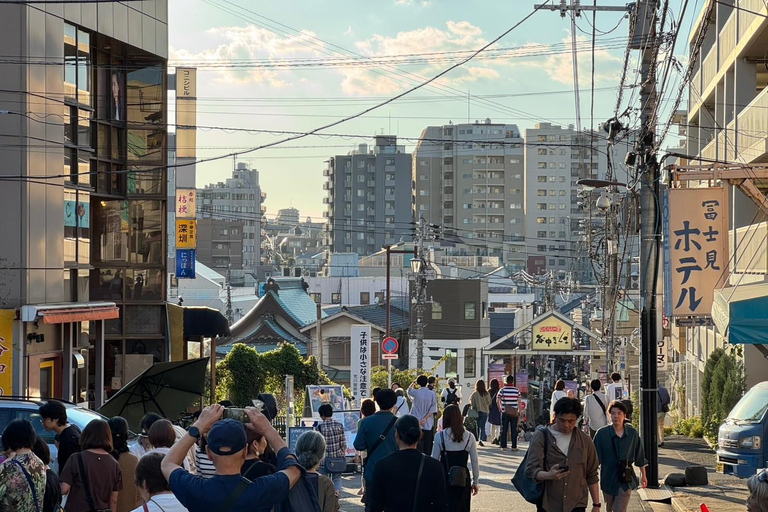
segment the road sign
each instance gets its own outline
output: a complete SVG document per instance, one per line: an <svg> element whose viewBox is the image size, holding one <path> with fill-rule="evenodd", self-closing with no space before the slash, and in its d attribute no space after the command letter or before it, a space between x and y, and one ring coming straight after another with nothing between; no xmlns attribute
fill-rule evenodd
<svg viewBox="0 0 768 512"><path fill-rule="evenodd" d="M399 344L396 338L392 337L386 337L382 342L382 351L386 354L393 354L397 352L399 347Z"/></svg>
<svg viewBox="0 0 768 512"><path fill-rule="evenodd" d="M385 360L396 360L399 358L398 354L386 354L386 353L382 355L382 358Z"/></svg>

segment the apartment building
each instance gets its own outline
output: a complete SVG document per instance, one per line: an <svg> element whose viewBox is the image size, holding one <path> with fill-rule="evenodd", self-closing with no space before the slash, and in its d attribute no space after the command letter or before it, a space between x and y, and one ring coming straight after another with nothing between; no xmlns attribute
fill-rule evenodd
<svg viewBox="0 0 768 512"><path fill-rule="evenodd" d="M581 178L605 179L607 166L606 151L607 141L603 135L596 132L577 132L572 126L564 127L547 123L537 123L534 128L525 130L525 231L529 273L536 273L543 270L540 264L543 260L546 270L552 270L563 276L567 272L574 272L574 278L582 282L591 280L591 269L578 245L585 240L578 234L580 230L579 221L585 217L577 193L577 181Z"/></svg>
<svg viewBox="0 0 768 512"><path fill-rule="evenodd" d="M328 206L323 215L327 218L325 246L331 252L356 253L361 256L377 252L385 244L394 244L402 238L408 240L412 239L411 190L411 154L405 153L404 146L397 146L397 136L375 136L375 144L371 151L365 143L346 155L337 155L329 159L324 174L327 179L324 185L327 195L323 201Z"/></svg>
<svg viewBox="0 0 768 512"><path fill-rule="evenodd" d="M23 177L4 181L0 189L0 202L8 213L0 224L0 306L0 336L6 340L0 348L0 394L55 397L100 407L109 393L121 387L125 360L145 365L168 360L165 296L166 276L166 180L168 111L166 90L168 45L167 2L150 0L139 2L0 3L0 37L5 52L19 61L0 73L0 109L21 114L0 116L0 132L17 142L0 147L1 175Z"/></svg>
<svg viewBox="0 0 768 512"><path fill-rule="evenodd" d="M412 178L414 183L413 195L414 218L423 216L427 222L442 227L447 235L453 235L453 241L462 241L453 249L452 254L497 257L515 269L523 269L525 264L524 162L523 140L516 125L494 123L489 119L473 123L427 127L422 133L414 153Z"/></svg>
<svg viewBox="0 0 768 512"><path fill-rule="evenodd" d="M243 254L243 235L245 227L243 221L235 221L215 219L199 219L197 223L197 241L196 260L226 277L228 271L237 270L242 270Z"/></svg>
<svg viewBox="0 0 768 512"><path fill-rule="evenodd" d="M768 51L768 8L762 0L741 0L730 5L710 1L705 3L691 32L690 47L694 50L697 32L704 30L703 44L694 65L694 73L688 90L687 153L701 159L701 163L692 158L691 165L706 164L714 160L734 163L738 165L764 163L768 158L768 75L765 70L765 56ZM730 211L730 252L726 272L731 271L722 290L715 290L712 318L715 325L691 326L678 321L673 333L671 376L675 384L689 390L684 397L686 412L690 415L701 413L701 396L698 391L703 381L705 365L714 348L739 344L743 349L744 370L747 389L768 376L768 338L762 329L738 330L735 325L758 325L766 320L764 302L768 296L768 269L765 240L768 236L768 224L757 210L754 199L741 192L738 182L730 181L726 171L722 176ZM754 188L765 195L768 191L765 180L753 180Z"/></svg>
<svg viewBox="0 0 768 512"><path fill-rule="evenodd" d="M254 272L260 263L261 249L261 229L264 210L263 202L266 198L266 194L262 192L259 183L259 172L243 162L238 162L232 176L225 181L207 185L203 188L198 190L198 200L201 204L198 208L199 212L198 219L215 219L229 221L238 221L243 223L242 265L244 272Z"/></svg>

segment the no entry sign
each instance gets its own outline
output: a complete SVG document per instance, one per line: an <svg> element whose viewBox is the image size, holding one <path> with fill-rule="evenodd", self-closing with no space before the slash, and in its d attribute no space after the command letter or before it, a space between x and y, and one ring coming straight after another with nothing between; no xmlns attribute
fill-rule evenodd
<svg viewBox="0 0 768 512"><path fill-rule="evenodd" d="M386 337L382 342L382 351L386 354L393 354L397 352L399 347L399 344L396 338L392 337Z"/></svg>

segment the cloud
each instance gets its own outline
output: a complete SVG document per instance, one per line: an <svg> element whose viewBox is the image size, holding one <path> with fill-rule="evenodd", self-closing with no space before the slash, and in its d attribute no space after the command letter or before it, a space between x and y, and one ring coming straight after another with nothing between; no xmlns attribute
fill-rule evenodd
<svg viewBox="0 0 768 512"><path fill-rule="evenodd" d="M373 59L386 57L428 53L443 54L447 52L465 52L444 55L424 56L424 61L418 61L405 67L396 60L392 61L392 66L397 66L401 73L409 72L424 77L433 75L449 66L487 43L480 28L467 21L447 21L444 29L433 27L425 27L397 33L393 36L375 35L367 39L356 43L357 52ZM342 90L349 95L391 94L404 90L410 83L401 78L393 77L391 72L383 73L378 69L368 67L340 68ZM496 79L501 75L489 66L467 67L455 69L440 81L444 84L458 84L489 79ZM392 67L382 66L390 72Z"/></svg>
<svg viewBox="0 0 768 512"><path fill-rule="evenodd" d="M282 88L291 86L289 72L268 68L253 67L254 61L266 64L274 63L287 57L296 58L306 57L317 58L325 45L314 38L315 34L310 31L303 31L296 35L285 37L252 25L241 27L219 27L210 29L208 33L218 43L215 48L194 52L172 47L170 51L171 61L178 66L185 62L202 63L206 65L218 64L216 81L241 84L252 83L263 84L275 88ZM238 62L249 66L237 67Z"/></svg>
<svg viewBox="0 0 768 512"><path fill-rule="evenodd" d="M562 50L556 53L548 46L534 43L525 45L525 52L546 52L551 54L530 59L519 59L506 62L516 65L545 70L551 80L564 84L572 85L574 80L573 71L573 63L571 47L571 36L569 34L561 39ZM594 83L604 83L615 84L620 75L623 58L604 49L597 48L595 52L595 72ZM592 63L591 51L589 47L590 39L585 36L577 35L578 61L579 82L581 87L589 87L592 82L591 72Z"/></svg>

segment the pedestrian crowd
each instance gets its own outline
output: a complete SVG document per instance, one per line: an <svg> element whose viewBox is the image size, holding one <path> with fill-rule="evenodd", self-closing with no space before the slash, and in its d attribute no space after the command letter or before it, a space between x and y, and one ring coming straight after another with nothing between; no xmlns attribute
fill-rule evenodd
<svg viewBox="0 0 768 512"><path fill-rule="evenodd" d="M648 485L643 445L624 397L620 375L614 374L604 394L599 380L589 382L589 393L582 402L567 392L561 379L555 384L547 423L534 430L527 420L525 402L511 374L501 385L497 379L476 381L468 400L454 379L440 391L435 378L420 374L407 388L378 389L362 403L353 446L348 446L344 425L335 419L331 404L320 405L316 427L296 438L292 452L264 414L253 408L245 409L248 422L223 418L227 403L210 405L197 413L188 431L151 412L140 421L141 432L133 442L126 419L93 420L82 430L68 422L66 405L51 399L38 408L43 429L55 433L57 472L53 470L49 448L28 419L11 420L1 435L4 460L0 466L0 509L27 512L217 512L246 510L285 512L338 512L348 451L354 447L363 472L361 496L367 512L406 512L410 510L442 512L469 512L480 489L479 447L496 444L501 451L517 451L519 437L529 441L525 456L517 469L512 467L513 483L528 501L536 503L538 512L587 512L626 512L632 491ZM658 387L659 442L663 444L663 421L671 400L665 388ZM763 496L768 483L764 474L749 483L754 496Z"/></svg>

